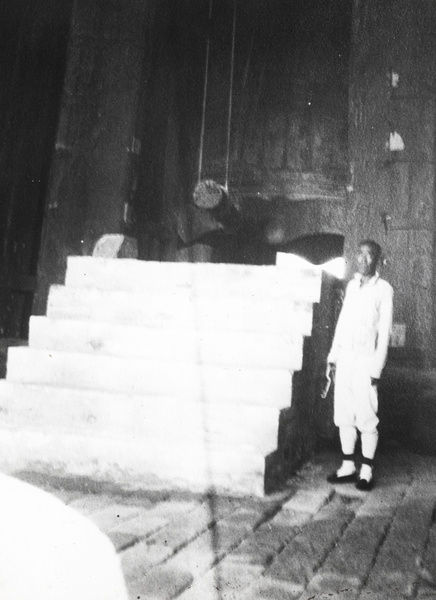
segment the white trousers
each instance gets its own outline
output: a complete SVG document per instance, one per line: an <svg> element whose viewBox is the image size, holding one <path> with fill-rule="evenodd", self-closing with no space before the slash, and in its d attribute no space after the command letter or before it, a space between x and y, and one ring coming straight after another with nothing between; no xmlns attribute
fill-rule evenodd
<svg viewBox="0 0 436 600"><path fill-rule="evenodd" d="M351 353L338 358L336 368L334 404L334 422L337 427L354 427L364 433L372 433L376 431L379 420L377 416L378 404L377 387L372 385L369 370L370 359Z"/></svg>

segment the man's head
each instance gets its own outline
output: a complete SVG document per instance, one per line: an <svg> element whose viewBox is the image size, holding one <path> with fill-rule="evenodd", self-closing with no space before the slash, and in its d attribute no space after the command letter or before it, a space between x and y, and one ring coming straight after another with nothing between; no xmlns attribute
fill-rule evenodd
<svg viewBox="0 0 436 600"><path fill-rule="evenodd" d="M373 240L362 240L358 246L357 258L358 272L364 277L372 277L376 272L377 265L381 257L382 251L381 246Z"/></svg>

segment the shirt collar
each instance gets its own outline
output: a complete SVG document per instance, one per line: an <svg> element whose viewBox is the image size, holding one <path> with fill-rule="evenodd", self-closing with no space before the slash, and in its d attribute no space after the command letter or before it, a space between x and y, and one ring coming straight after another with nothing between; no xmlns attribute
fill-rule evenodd
<svg viewBox="0 0 436 600"><path fill-rule="evenodd" d="M368 281L366 285L370 286L375 285L375 284L379 278L380 277L379 272L376 271L375 275L369 280ZM359 273L355 273L354 278L361 286L362 280L362 275Z"/></svg>

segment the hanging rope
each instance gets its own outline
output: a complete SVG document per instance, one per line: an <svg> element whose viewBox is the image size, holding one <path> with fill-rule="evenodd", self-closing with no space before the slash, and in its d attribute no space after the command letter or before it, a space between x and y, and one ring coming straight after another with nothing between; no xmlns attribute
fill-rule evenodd
<svg viewBox="0 0 436 600"><path fill-rule="evenodd" d="M206 47L206 58L205 69L204 88L203 92L202 115L201 126L200 141L199 154L198 177L198 183L200 183L202 175L203 152L204 142L205 123L206 107L207 96L208 82L209 66L210 44L210 38L211 24L213 5L213 0L210 0L209 4L208 27L208 35Z"/></svg>
<svg viewBox="0 0 436 600"><path fill-rule="evenodd" d="M225 186L225 190L228 191L229 176L230 154L231 128L232 115L233 97L233 86L234 72L235 52L236 26L237 0L234 0L233 23L232 36L230 76L229 95L228 113L227 128L227 138L226 161Z"/></svg>
<svg viewBox="0 0 436 600"><path fill-rule="evenodd" d="M231 56L229 94L227 128L226 160L225 173L225 185L223 186L212 180L208 180L202 181L202 174L205 128L205 122L208 84L210 56L210 35L213 0L210 0L209 9L209 33L206 48L206 60L203 99L200 142L198 173L198 181L194 191L193 197L195 205L201 208L212 209L218 207L223 199L227 195L228 191L230 156L231 124L232 115L235 51L236 25L236 0L234 0L233 21Z"/></svg>

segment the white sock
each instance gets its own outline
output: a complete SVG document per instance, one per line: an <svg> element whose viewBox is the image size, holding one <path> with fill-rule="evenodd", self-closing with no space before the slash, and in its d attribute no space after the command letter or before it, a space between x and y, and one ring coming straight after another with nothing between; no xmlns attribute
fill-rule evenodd
<svg viewBox="0 0 436 600"><path fill-rule="evenodd" d="M337 473L336 473L338 477L343 477L354 474L356 471L356 469L354 461L350 460L343 460L341 467L337 470Z"/></svg>
<svg viewBox="0 0 436 600"><path fill-rule="evenodd" d="M342 452L346 455L350 455L354 454L357 437L357 432L356 428L351 426L347 427L340 427L339 432Z"/></svg>
<svg viewBox="0 0 436 600"><path fill-rule="evenodd" d="M375 455L378 443L378 431L376 430L372 432L361 432L361 437L362 455L366 458L373 460Z"/></svg>
<svg viewBox="0 0 436 600"><path fill-rule="evenodd" d="M364 479L369 482L372 480L373 476L373 470L371 466L366 464L362 464L359 476L360 479Z"/></svg>

